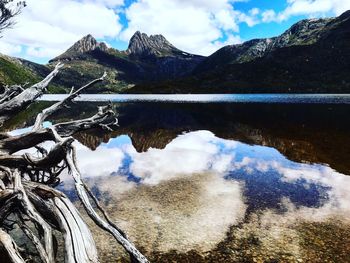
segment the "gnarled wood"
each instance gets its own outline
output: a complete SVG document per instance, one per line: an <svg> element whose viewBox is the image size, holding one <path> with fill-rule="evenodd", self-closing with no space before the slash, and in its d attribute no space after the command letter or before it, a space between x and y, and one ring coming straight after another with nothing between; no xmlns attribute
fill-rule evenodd
<svg viewBox="0 0 350 263"><path fill-rule="evenodd" d="M43 262L48 263L55 262L53 242L53 229L60 232L63 236L65 248L65 262L74 263L99 263L95 244L90 231L78 211L64 194L52 188L60 182L59 176L62 171L67 169L74 179L77 193L88 215L100 228L110 233L126 250L130 255L132 262L149 262L146 258L140 253L124 232L114 224L82 179L78 169L72 135L77 132L94 128L98 128L110 130L117 126L116 115L111 105L99 107L97 113L89 118L54 124L50 127L44 128L43 123L47 118L60 109L64 108L85 89L105 78L105 75L70 93L65 99L52 105L38 114L33 127L29 132L15 136L1 134L0 139L0 227L9 221L11 214L15 214L20 220L17 224L35 247L39 256ZM11 98L4 99L0 97L0 115L6 115L9 111L22 109L39 97L62 65L58 64L54 70L42 81L15 95L11 93ZM26 254L20 255L19 249L4 228L0 234L0 241L13 262L22 262ZM54 146L48 150L39 145L47 141L54 141ZM37 155L22 151L34 147L37 151ZM103 216L99 215L91 203L90 196ZM36 232L28 226L26 220L36 227ZM12 221L11 225L17 223Z"/></svg>
<svg viewBox="0 0 350 263"><path fill-rule="evenodd" d="M63 64L59 63L55 67L53 71L43 80L41 82L37 83L26 89L11 99L6 101L0 105L0 116L2 117L1 121L8 119L12 115L22 110L32 103L45 92L47 87L51 81L58 73L59 69L63 67Z"/></svg>
<svg viewBox="0 0 350 263"><path fill-rule="evenodd" d="M99 78L94 80L80 88L76 91L72 88L71 92L70 92L69 96L62 100L45 109L40 113L37 115L35 123L33 127L33 131L37 130L42 127L42 124L46 118L50 116L52 114L66 105L78 96L85 89L93 85L98 82L103 81L106 76L106 72Z"/></svg>
<svg viewBox="0 0 350 263"><path fill-rule="evenodd" d="M6 232L0 228L0 242L3 248L1 252L1 253L5 253L8 255L3 255L0 257L6 257L14 263L25 263L25 261L20 254L18 248L16 244L13 240L11 236Z"/></svg>
<svg viewBox="0 0 350 263"><path fill-rule="evenodd" d="M37 250L40 256L44 263L51 263L54 261L51 261L39 239L31 230L29 227L24 224L21 224L20 226L23 231L32 242Z"/></svg>
<svg viewBox="0 0 350 263"><path fill-rule="evenodd" d="M14 176L14 191L19 192L20 194L19 199L20 201L25 214L34 222L36 223L38 227L42 229L44 233L44 241L45 251L47 255L49 262L54 262L53 247L52 230L50 226L44 219L36 210L28 198L25 190L24 189L23 185L22 185L20 176L17 170L15 170L13 174Z"/></svg>
<svg viewBox="0 0 350 263"><path fill-rule="evenodd" d="M20 85L15 85L11 86L6 86L4 87L4 91L0 96L0 105L12 99L19 94L24 90Z"/></svg>
<svg viewBox="0 0 350 263"><path fill-rule="evenodd" d="M65 262L89 262L93 263L98 262L96 247L90 231L86 224L82 219L78 211L66 196L62 193L54 189L47 186L30 182L24 184L30 199L38 210L39 211L50 214L50 222L54 222L55 227L63 233L65 244Z"/></svg>

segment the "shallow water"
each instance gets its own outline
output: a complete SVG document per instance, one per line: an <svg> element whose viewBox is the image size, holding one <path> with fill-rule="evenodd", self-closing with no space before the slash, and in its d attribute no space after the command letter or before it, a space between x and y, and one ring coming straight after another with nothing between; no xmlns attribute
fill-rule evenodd
<svg viewBox="0 0 350 263"><path fill-rule="evenodd" d="M119 113L119 128L111 133L94 132L76 134L79 166L84 178L107 208L112 217L130 236L152 262L350 262L350 153L349 146L350 122L350 106L346 103L328 104L298 103L287 104L243 103L185 103L129 102L113 104ZM109 237L91 225L99 248L102 262L111 262L117 257L119 261L125 261L124 256ZM55 116L53 122L91 115L101 102L79 102L70 109ZM77 201L71 180L66 176L59 188L67 193L73 201ZM44 105L42 101L34 107L33 112Z"/></svg>

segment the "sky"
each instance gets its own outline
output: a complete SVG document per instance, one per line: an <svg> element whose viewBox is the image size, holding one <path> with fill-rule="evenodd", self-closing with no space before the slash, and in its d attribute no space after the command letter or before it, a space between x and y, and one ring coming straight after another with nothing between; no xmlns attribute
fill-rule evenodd
<svg viewBox="0 0 350 263"><path fill-rule="evenodd" d="M339 15L350 8L350 0L26 0L27 4L20 15L16 17L16 26L3 32L3 36L0 40L0 53L12 56L19 57L44 64L50 59L62 53L77 41L87 34L92 34L97 40L105 42L110 46L120 50L127 49L129 39L137 30L149 34L163 34L172 44L186 52L203 55L210 55L218 49L229 44L238 44L254 38L272 37L281 34L297 21L306 18L333 17Z"/></svg>

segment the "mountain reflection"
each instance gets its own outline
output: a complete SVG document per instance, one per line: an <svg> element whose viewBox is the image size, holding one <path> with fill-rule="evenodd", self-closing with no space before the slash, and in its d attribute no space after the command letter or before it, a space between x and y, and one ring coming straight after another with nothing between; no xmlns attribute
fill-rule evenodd
<svg viewBox="0 0 350 263"><path fill-rule="evenodd" d="M235 243L248 234L263 242L258 246L277 246L271 253L287 254L294 259L302 257L298 226L304 223L325 223L329 220L339 220L340 224L347 224L350 217L350 194L347 190L350 186L350 177L339 173L326 166L315 164L304 164L291 161L273 148L250 145L233 140L221 139L209 131L203 130L181 134L171 141L162 149L151 148L143 152L137 152L130 138L124 135L111 139L106 143L101 143L94 152L82 145L77 143L79 165L83 175L107 207L113 217L147 253L168 253L175 249L177 253L188 253L193 250L199 253L215 250L220 242L227 242L228 234L237 235ZM61 188L69 193L72 186L67 180ZM280 244L290 242L284 246Z"/></svg>
<svg viewBox="0 0 350 263"><path fill-rule="evenodd" d="M115 104L118 112L120 126L117 131L101 135L101 131L80 134L76 136L79 141L93 149L103 142L107 142L111 138L125 134L130 137L135 148L139 152L146 151L150 148L163 148L181 133L190 131L203 130L209 130L220 138L237 140L246 143L273 147L292 160L299 162L314 163L325 163L340 172L350 174L350 147L343 147L350 144L350 124L348 112L349 105L320 105L286 104L282 105L276 104L242 104L218 103L191 104L179 103L175 104L157 103L128 103L126 104ZM88 111L94 112L96 107L93 103L81 103L77 104L86 116ZM65 113L66 117L79 115L79 109L75 112Z"/></svg>

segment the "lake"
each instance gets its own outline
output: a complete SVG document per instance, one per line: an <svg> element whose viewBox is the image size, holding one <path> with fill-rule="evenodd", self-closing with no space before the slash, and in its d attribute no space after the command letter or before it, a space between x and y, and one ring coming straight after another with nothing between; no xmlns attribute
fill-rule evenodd
<svg viewBox="0 0 350 263"><path fill-rule="evenodd" d="M112 132L91 131L75 135L79 167L83 176L118 225L128 233L130 237L151 262L350 262L350 95L261 95L252 95L101 95L84 95L71 108L53 116L53 123L93 115L97 106L111 100L118 114L119 128ZM127 257L111 238L89 222L93 231L102 262L125 262ZM50 95L13 119L2 130L17 128L16 133L24 132L20 128L32 124L37 111L63 96ZM62 183L58 188L68 194L73 201L77 202L73 184L68 175L64 175Z"/></svg>
<svg viewBox="0 0 350 263"><path fill-rule="evenodd" d="M232 103L323 103L350 104L350 94L83 94L76 99L79 101L101 101L124 102L175 102L182 103L186 102L207 103L227 102ZM56 101L64 98L68 95L58 94L50 94L42 97L41 100L46 101Z"/></svg>

